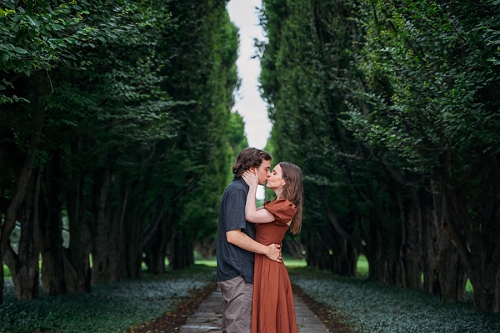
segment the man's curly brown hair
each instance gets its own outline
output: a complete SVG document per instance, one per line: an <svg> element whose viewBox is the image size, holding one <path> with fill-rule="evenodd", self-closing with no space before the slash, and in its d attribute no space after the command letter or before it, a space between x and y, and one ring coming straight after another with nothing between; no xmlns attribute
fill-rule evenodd
<svg viewBox="0 0 500 333"><path fill-rule="evenodd" d="M268 152L252 147L248 147L243 149L238 156L236 163L232 167L234 178L240 178L245 171L249 170L250 167L254 167L258 168L261 164L263 160L269 161L273 158L271 156Z"/></svg>

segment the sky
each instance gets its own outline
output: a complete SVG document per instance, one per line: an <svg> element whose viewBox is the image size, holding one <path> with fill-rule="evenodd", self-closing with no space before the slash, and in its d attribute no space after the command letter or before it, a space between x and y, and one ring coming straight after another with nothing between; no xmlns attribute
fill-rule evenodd
<svg viewBox="0 0 500 333"><path fill-rule="evenodd" d="M260 62L258 58L251 58L256 52L254 45L254 38L260 40L264 40L263 31L261 27L258 23L258 16L256 7L261 8L261 0L230 0L227 7L230 19L239 29L239 35L240 41L237 64L238 70L238 74L241 80L241 86L235 98L235 105L232 109L237 111L242 116L245 123L245 131L249 146L264 149L271 130L272 126L267 116L267 111L266 104L260 96L258 88L258 78L260 74ZM259 185L256 197L262 200L265 196L264 187Z"/></svg>
<svg viewBox="0 0 500 333"><path fill-rule="evenodd" d="M245 131L249 145L260 149L264 148L272 126L267 116L267 111L265 102L261 99L258 87L258 79L260 72L260 63L259 59L250 59L256 52L254 45L254 38L260 40L264 40L263 32L262 28L258 25L258 17L256 7L261 7L261 0L232 0L228 3L227 7L231 21L239 28L240 39L239 56L237 61L238 73L241 80L241 87L235 99L235 105L233 109L242 115L245 123Z"/></svg>

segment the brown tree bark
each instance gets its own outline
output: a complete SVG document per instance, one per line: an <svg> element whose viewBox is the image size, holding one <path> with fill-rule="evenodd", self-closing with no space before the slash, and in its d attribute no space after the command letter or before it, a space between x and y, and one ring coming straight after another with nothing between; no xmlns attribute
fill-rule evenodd
<svg viewBox="0 0 500 333"><path fill-rule="evenodd" d="M40 200L40 238L39 242L41 245L40 251L42 256L42 284L44 293L51 295L61 295L67 292L64 269L64 253L62 233L62 211L64 194L64 190L61 180L63 176L62 171L62 151L59 150L53 153L52 159L46 165L42 179L45 185L42 200Z"/></svg>
<svg viewBox="0 0 500 333"><path fill-rule="evenodd" d="M439 258L439 251L440 247L438 241L439 238L444 237L444 233L440 229L441 205L441 201L436 192L433 182L431 180L430 189L430 193L426 193L422 199L423 204L422 221L422 254L423 276L423 292L432 295L441 295L440 269Z"/></svg>
<svg viewBox="0 0 500 333"><path fill-rule="evenodd" d="M126 244L129 244L126 236L125 227L125 222L124 218L127 207L129 191L127 190L123 191L123 192L118 189L118 197L117 201L118 203L115 208L112 215L107 218L111 220L110 235L110 264L109 268L110 274L110 281L117 281L121 279L130 277L127 271L127 259L125 252ZM123 184L117 184L118 187Z"/></svg>
<svg viewBox="0 0 500 333"><path fill-rule="evenodd" d="M369 279L382 284L401 284L401 279L399 250L400 246L400 239L396 238L392 239L388 237L387 232L378 226L372 226L370 242L370 251L369 249L367 259L369 263Z"/></svg>
<svg viewBox="0 0 500 333"><path fill-rule="evenodd" d="M108 236L109 226L106 214L108 194L109 190L111 174L109 168L106 168L101 176L97 175L96 179L98 179L99 189L96 194L96 224L94 241L92 253L92 259L93 263L92 268L92 283L105 283L109 282L109 240Z"/></svg>
<svg viewBox="0 0 500 333"><path fill-rule="evenodd" d="M302 234L301 237L307 237L305 242L306 250L306 261L308 266L315 267L324 270L334 271L338 269L333 261L333 256L337 256L337 251L332 250L332 246L336 244L325 237L328 235L333 233L333 231L325 231L329 226L318 226L316 222L315 230L314 230L309 234Z"/></svg>
<svg viewBox="0 0 500 333"><path fill-rule="evenodd" d="M85 182L85 174L81 173L74 178L73 186L69 190L69 194L67 202L67 207L69 223L70 241L68 250L64 252L65 274L65 281L68 292L78 291L83 292L91 292L91 275L89 255L91 251L91 236L89 227L85 212L85 201L83 189Z"/></svg>
<svg viewBox="0 0 500 333"><path fill-rule="evenodd" d="M10 246L5 254L5 259L6 263L9 268L16 291L17 296L19 300L39 298L39 248L35 241L35 234L38 227L38 201L40 189L39 177L32 176L29 182L25 199L19 211L18 220L20 222L21 234L19 241L17 255Z"/></svg>
<svg viewBox="0 0 500 333"><path fill-rule="evenodd" d="M214 256L215 254L216 247L216 243L215 239L211 238L207 238L202 240L194 243L194 250L200 254L204 260L208 260ZM283 248L283 253L285 250L285 248Z"/></svg>
<svg viewBox="0 0 500 333"><path fill-rule="evenodd" d="M421 199L423 193L422 189L413 188L409 188L411 199L409 203L405 204L401 198L401 194L398 192L398 199L401 212L401 233L402 237L400 251L400 268L401 284L403 288L417 289L421 287L422 261L422 248L421 243L422 217L423 213Z"/></svg>
<svg viewBox="0 0 500 333"><path fill-rule="evenodd" d="M498 313L500 309L500 218L499 210L500 204L500 181L499 156L486 155L481 151L478 156L478 163L471 165L469 172L461 175L465 179L475 177L478 173L482 175L480 186L476 191L476 196L467 198L463 191L469 194L473 192L467 187L450 176L451 160L451 154L446 154L442 177L443 203L446 207L447 215L443 215L442 229L454 245L459 253L461 261L473 287L474 307L481 311Z"/></svg>
<svg viewBox="0 0 500 333"><path fill-rule="evenodd" d="M193 246L191 241L192 240L188 239L186 231L178 227L176 230L172 230L172 240L169 245L169 269L176 270L190 267L194 262Z"/></svg>
<svg viewBox="0 0 500 333"><path fill-rule="evenodd" d="M367 254L367 251L365 247L358 238L354 236L348 231L344 229L331 208L324 192L320 190L323 206L326 212L327 218L333 228L337 232L333 234L337 238L333 241L329 241L328 251L331 257L329 260L329 268L327 268L336 274L351 277L356 276L356 267L357 259L360 253ZM335 254L334 256L329 252L335 250ZM335 249L331 249L334 243L336 245Z"/></svg>
<svg viewBox="0 0 500 333"><path fill-rule="evenodd" d="M144 248L146 255L147 264L149 273L161 275L165 273L165 267L166 269L165 261L167 253L167 246L172 239L172 235L167 231L171 230L171 226L167 217L168 216L163 216L158 226L156 233L151 236Z"/></svg>
<svg viewBox="0 0 500 333"><path fill-rule="evenodd" d="M15 227L15 224L18 212L25 199L28 185L32 174L32 170L34 166L36 152L40 139L43 127L44 112L40 112L37 116L35 124L35 129L31 137L29 147L22 167L19 174L15 192L9 204L6 212L4 221L0 229L0 263L3 268L4 255L8 250L10 253L10 247L9 238L12 231ZM3 284L4 280L2 276L0 288L0 301L3 301Z"/></svg>

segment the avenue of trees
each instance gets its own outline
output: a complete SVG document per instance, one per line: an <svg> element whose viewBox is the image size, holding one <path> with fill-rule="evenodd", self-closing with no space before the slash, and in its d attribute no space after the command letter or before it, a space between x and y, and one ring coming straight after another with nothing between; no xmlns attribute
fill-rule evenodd
<svg viewBox="0 0 500 333"><path fill-rule="evenodd" d="M355 276L357 256L364 254L369 262L369 278L380 283L400 285L405 288L421 288L425 293L441 296L444 302L464 301L467 278L472 283L475 308L482 311L500 312L500 1L362 0L264 0L260 18L269 41L257 42L262 68L260 80L262 93L269 105L268 112L273 124L271 143L275 160L290 160L301 166L305 176L305 220L300 239L307 249L307 264L345 276Z"/></svg>
<svg viewBox="0 0 500 333"><path fill-rule="evenodd" d="M230 111L233 104L233 92L239 85L236 69L238 30L229 20L225 0L198 1L192 0L120 0L110 1L12 0L0 3L0 261L8 266L19 300L39 297L39 281L45 294L56 295L74 291L90 292L92 284L141 277L141 265L145 263L149 272L160 275L165 269L165 258L169 260L170 269L184 268L193 263L193 243L215 233L219 198L230 177L230 166L234 158L234 151L247 145L241 116ZM4 281L4 275L0 273L0 304ZM69 235L69 242L64 242L63 235Z"/></svg>
<svg viewBox="0 0 500 333"><path fill-rule="evenodd" d="M92 284L140 277L143 264L151 274L163 274L167 258L171 269L183 269L194 262L193 249L208 257L212 255L220 195L231 177L230 166L246 143L242 116L231 112L234 91L239 85L236 69L238 30L229 20L225 0L114 0L108 1L0 0L0 262L8 266L19 299L37 298L40 293L59 295L74 291L90 292ZM269 40L257 43L262 68L261 91L274 127L268 145L275 161L288 160L300 166L304 172L305 204L303 229L296 241L285 243L299 253L305 248L307 264L347 277L355 276L358 256L365 255L369 263L369 280L420 289L447 302L464 302L467 279L472 283L475 308L482 311L500 312L500 2L496 0L461 1L399 0L264 0L260 19ZM5 276L0 273L0 304Z"/></svg>

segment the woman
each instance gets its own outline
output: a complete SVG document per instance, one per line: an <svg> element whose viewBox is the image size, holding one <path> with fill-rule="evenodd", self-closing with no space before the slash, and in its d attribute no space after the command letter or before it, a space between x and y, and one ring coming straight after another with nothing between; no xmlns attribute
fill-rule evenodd
<svg viewBox="0 0 500 333"><path fill-rule="evenodd" d="M243 178L250 187L245 208L245 213L247 221L255 223L256 231L256 241L265 245L276 243L280 245L287 230L295 234L300 231L302 220L302 174L300 168L290 162L281 162L273 168L272 174L268 179L266 186L274 191L276 195L276 200L265 203L263 209L256 209L255 197L258 185L256 175L248 171L243 174ZM256 254L254 265L254 281L252 307L252 333L294 333L298 332L291 284L288 273L283 263L274 262L263 255Z"/></svg>

